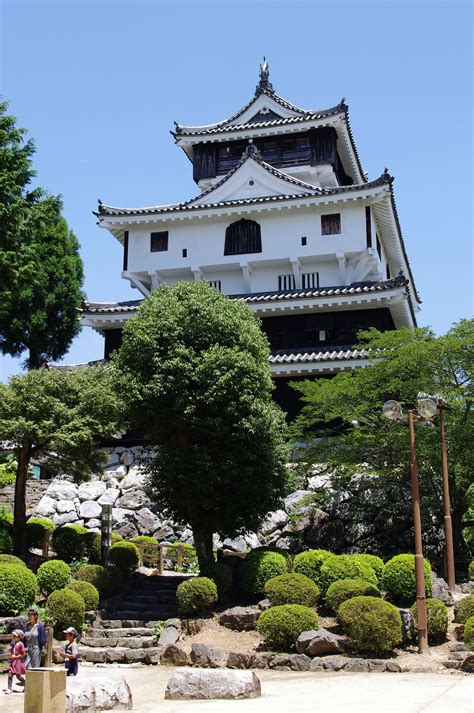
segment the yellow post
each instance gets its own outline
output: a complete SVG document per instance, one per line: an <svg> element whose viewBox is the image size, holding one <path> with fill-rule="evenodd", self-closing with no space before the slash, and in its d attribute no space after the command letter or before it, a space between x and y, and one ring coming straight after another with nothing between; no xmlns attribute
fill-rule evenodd
<svg viewBox="0 0 474 713"><path fill-rule="evenodd" d="M24 713L64 713L66 706L66 669L42 668L44 669L28 669L26 673L26 678L24 704Z"/></svg>

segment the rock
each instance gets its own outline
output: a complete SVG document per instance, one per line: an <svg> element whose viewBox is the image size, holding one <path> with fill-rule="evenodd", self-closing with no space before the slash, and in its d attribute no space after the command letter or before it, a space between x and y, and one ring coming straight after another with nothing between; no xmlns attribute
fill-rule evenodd
<svg viewBox="0 0 474 713"><path fill-rule="evenodd" d="M54 523L57 527L67 524L71 523L77 523L78 517L74 507L74 511L69 512L59 515L57 514L53 515L52 519Z"/></svg>
<svg viewBox="0 0 474 713"><path fill-rule="evenodd" d="M89 530L100 531L101 526L101 522L100 520L95 518L92 518L87 521L86 526Z"/></svg>
<svg viewBox="0 0 474 713"><path fill-rule="evenodd" d="M280 549L288 550L292 550L295 545L295 541L292 537L286 536L288 537L281 537L273 544Z"/></svg>
<svg viewBox="0 0 474 713"><path fill-rule="evenodd" d="M474 673L474 654L471 654L466 657L461 666L461 670L468 673Z"/></svg>
<svg viewBox="0 0 474 713"><path fill-rule="evenodd" d="M165 699L240 699L255 698L261 695L260 681L253 671L186 669L173 672L169 680L165 694Z"/></svg>
<svg viewBox="0 0 474 713"><path fill-rule="evenodd" d="M99 499L104 493L106 489L106 485L103 481L99 480L93 480L91 481L82 483L79 485L78 492L79 499L82 501L94 501Z"/></svg>
<svg viewBox="0 0 474 713"><path fill-rule="evenodd" d="M111 468L106 469L104 473L105 478L115 478L120 481L126 477L128 468L124 465L118 465Z"/></svg>
<svg viewBox="0 0 474 713"><path fill-rule="evenodd" d="M345 667L344 671L359 672L367 672L369 669L368 663L366 660L359 658L355 658L353 659L349 659Z"/></svg>
<svg viewBox="0 0 474 713"><path fill-rule="evenodd" d="M320 671L324 670L323 661L320 657L316 657L312 659L311 660L309 668L310 671Z"/></svg>
<svg viewBox="0 0 474 713"><path fill-rule="evenodd" d="M125 490L132 488L142 489L146 485L147 479L147 475L140 470L136 467L132 467L122 480L121 485L122 489ZM125 466L120 466L118 467L123 468L126 470Z"/></svg>
<svg viewBox="0 0 474 713"><path fill-rule="evenodd" d="M187 653L182 647L177 644L168 644L164 649L162 653L161 658L162 663L167 664L171 664L177 666L185 666L189 664L189 658Z"/></svg>
<svg viewBox="0 0 474 713"><path fill-rule="evenodd" d="M258 602L258 608L262 611L264 611L270 608L271 607L271 603L269 599L264 599Z"/></svg>
<svg viewBox="0 0 474 713"><path fill-rule="evenodd" d="M256 628L256 623L261 613L258 609L247 607L242 607L238 606L226 610L222 612L219 618L219 623L223 626L236 631L252 630Z"/></svg>
<svg viewBox="0 0 474 713"><path fill-rule="evenodd" d="M186 544L189 544L193 545L194 544L194 540L192 530L189 528L185 528L182 533L180 539L180 541Z"/></svg>
<svg viewBox="0 0 474 713"><path fill-rule="evenodd" d="M27 623L27 618L24 616L17 616L15 617L0 617L0 628L5 629L7 633L11 633L14 629L19 629L23 630L24 627Z"/></svg>
<svg viewBox="0 0 474 713"><path fill-rule="evenodd" d="M146 659L146 652L142 647L133 649L131 648L127 649L125 656L125 660L128 662L144 662Z"/></svg>
<svg viewBox="0 0 474 713"><path fill-rule="evenodd" d="M253 668L260 669L264 669L269 668L270 664L273 659L275 655L271 653L263 652L259 652L255 654L253 664Z"/></svg>
<svg viewBox="0 0 474 713"><path fill-rule="evenodd" d="M160 542L169 540L174 537L174 530L168 525L163 525L153 533L153 537Z"/></svg>
<svg viewBox="0 0 474 713"><path fill-rule="evenodd" d="M322 489L327 490L329 485L331 481L331 474L325 475L317 475L307 478L307 489L314 492Z"/></svg>
<svg viewBox="0 0 474 713"><path fill-rule="evenodd" d="M412 618L410 612L403 609L398 609L401 617L402 623L402 639L403 643L407 643L411 641L412 637L411 631L412 623Z"/></svg>
<svg viewBox="0 0 474 713"><path fill-rule="evenodd" d="M288 517L287 513L283 510L278 510L268 514L261 527L260 532L265 536L272 534L276 530L280 530L286 525L288 521Z"/></svg>
<svg viewBox="0 0 474 713"><path fill-rule="evenodd" d="M323 628L318 629L320 630L304 632L299 636L296 642L296 646L298 653L303 653L310 657L337 654L343 653L344 649L341 638Z"/></svg>
<svg viewBox="0 0 474 713"><path fill-rule="evenodd" d="M367 662L369 671L372 672L381 672L385 671L386 667L386 662L382 660L375 659L373 660L368 660Z"/></svg>
<svg viewBox="0 0 474 713"><path fill-rule="evenodd" d="M118 453L116 452L111 452L108 457L107 462L105 468L109 468L112 466L118 465L120 461L120 457Z"/></svg>
<svg viewBox="0 0 474 713"><path fill-rule="evenodd" d="M207 668L218 668L226 665L226 655L221 649L215 646L201 643L192 644L191 656L191 660L194 665Z"/></svg>
<svg viewBox="0 0 474 713"><path fill-rule="evenodd" d="M333 671L339 671L345 667L348 660L340 656L331 656L333 657L328 657L323 660L323 666L324 670Z"/></svg>
<svg viewBox="0 0 474 713"><path fill-rule="evenodd" d="M290 661L290 669L296 671L308 671L310 666L311 660L307 655L303 654L293 654L289 657Z"/></svg>
<svg viewBox="0 0 474 713"><path fill-rule="evenodd" d="M35 510L35 514L39 516L49 518L56 513L57 501L56 499L45 494L40 500Z"/></svg>
<svg viewBox="0 0 474 713"><path fill-rule="evenodd" d="M174 626L169 626L169 625L164 628L159 637L158 642L161 645L175 644L179 640L181 633L180 628L179 630Z"/></svg>
<svg viewBox="0 0 474 713"><path fill-rule="evenodd" d="M148 535L156 530L160 527L161 523L160 519L148 508L146 507L136 511L135 520L139 533Z"/></svg>
<svg viewBox="0 0 474 713"><path fill-rule="evenodd" d="M62 500L57 502L56 510L58 514L61 514L73 512L76 517L77 513L75 502L73 501Z"/></svg>
<svg viewBox="0 0 474 713"><path fill-rule="evenodd" d="M58 501L61 500L74 500L78 498L78 493L77 486L72 483L63 480L59 481L55 480L57 481L52 481L45 494L45 496L48 496Z"/></svg>
<svg viewBox="0 0 474 713"><path fill-rule="evenodd" d="M129 649L126 647L121 647L117 646L108 648L106 658L107 663L120 663L126 661L126 653Z"/></svg>
<svg viewBox="0 0 474 713"><path fill-rule="evenodd" d="M269 668L276 670L290 670L290 654L276 654L269 663Z"/></svg>
<svg viewBox="0 0 474 713"><path fill-rule="evenodd" d="M432 581L432 597L441 601L447 606L452 606L454 603L454 599L448 586L446 582L443 578L439 577L433 572L431 573Z"/></svg>
<svg viewBox="0 0 474 713"><path fill-rule="evenodd" d="M284 500L284 508L287 513L291 513L298 509L298 505L300 504L302 500L308 496L308 492L303 490L298 490L288 495Z"/></svg>
<svg viewBox="0 0 474 713"><path fill-rule="evenodd" d="M231 550L232 551L242 553L248 550L247 545L244 537L239 537L234 539L226 538L223 543L223 549Z"/></svg>
<svg viewBox="0 0 474 713"><path fill-rule="evenodd" d="M254 658L255 658L253 654L246 652L235 652L231 651L228 655L227 662L227 667L233 669L249 669L253 667Z"/></svg>
<svg viewBox="0 0 474 713"><path fill-rule="evenodd" d="M289 533L300 533L310 528L313 524L314 505L309 504L299 508L297 506L292 512L292 518L282 531L283 536Z"/></svg>
<svg viewBox="0 0 474 713"><path fill-rule="evenodd" d="M163 652L164 646L158 646L156 647L151 647L146 650L145 663L153 665L161 664L161 657Z"/></svg>
<svg viewBox="0 0 474 713"><path fill-rule="evenodd" d="M77 679L68 678L66 696L66 713L70 713L107 710L133 710L131 690L123 676L108 674L102 678L86 679L82 677Z"/></svg>
<svg viewBox="0 0 474 713"><path fill-rule="evenodd" d="M102 512L102 508L100 504L93 500L82 502L80 508L80 517L86 519L95 518L99 518Z"/></svg>
<svg viewBox="0 0 474 713"><path fill-rule="evenodd" d="M452 652L468 652L469 650L468 646L465 643L461 642L453 642L449 644L449 651Z"/></svg>
<svg viewBox="0 0 474 713"><path fill-rule="evenodd" d="M130 489L117 501L117 507L126 509L137 510L144 507L149 505L150 501L148 497L144 491L140 490Z"/></svg>
<svg viewBox="0 0 474 713"><path fill-rule="evenodd" d="M393 661L389 661L387 662L386 663L385 670L388 672L397 673L402 671L400 664Z"/></svg>
<svg viewBox="0 0 474 713"><path fill-rule="evenodd" d="M248 532L250 533L246 533L244 537L246 544L248 548L253 549L260 547L261 544L259 539L257 535L253 532Z"/></svg>
<svg viewBox="0 0 474 713"><path fill-rule="evenodd" d="M120 489L118 488L108 487L104 492L99 498L97 502L101 505L105 504L109 504L114 505L117 500L120 496Z"/></svg>

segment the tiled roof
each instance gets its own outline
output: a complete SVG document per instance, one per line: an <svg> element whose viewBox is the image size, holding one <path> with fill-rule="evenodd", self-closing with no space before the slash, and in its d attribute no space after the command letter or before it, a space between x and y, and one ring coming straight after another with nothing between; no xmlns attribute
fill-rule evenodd
<svg viewBox="0 0 474 713"><path fill-rule="evenodd" d="M307 352L297 351L299 352L273 352L269 358L269 362L274 365L281 364L298 364L331 361L338 361L369 358L369 351L364 349L342 348L336 348L331 350Z"/></svg>
<svg viewBox="0 0 474 713"><path fill-rule="evenodd" d="M304 290L275 291L245 294L229 295L230 299L242 301L248 303L260 303L313 298L319 297L348 296L375 293L406 286L409 282L402 274L392 279L380 282L372 282L356 283L350 286L344 286L324 287L316 289ZM85 301L83 307L83 314L108 314L134 312L143 300L133 300L131 301L102 303Z"/></svg>

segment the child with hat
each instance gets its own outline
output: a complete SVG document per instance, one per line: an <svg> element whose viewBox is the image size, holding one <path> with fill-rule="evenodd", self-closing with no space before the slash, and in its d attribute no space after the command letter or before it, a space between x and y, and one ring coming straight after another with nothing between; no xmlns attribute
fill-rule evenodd
<svg viewBox="0 0 474 713"><path fill-rule="evenodd" d="M65 658L65 667L67 670L67 676L77 675L78 671L78 652L76 640L77 632L74 627L69 627L63 632L66 636L66 642L64 646L64 650L59 653Z"/></svg>
<svg viewBox="0 0 474 713"><path fill-rule="evenodd" d="M23 643L23 631L17 629L12 632L12 636L10 648L10 665L8 673L8 681L7 688L4 690L5 694L9 694L13 693L13 678L16 677L20 684L24 687L25 683L24 675L26 670L25 662L26 656L26 650Z"/></svg>

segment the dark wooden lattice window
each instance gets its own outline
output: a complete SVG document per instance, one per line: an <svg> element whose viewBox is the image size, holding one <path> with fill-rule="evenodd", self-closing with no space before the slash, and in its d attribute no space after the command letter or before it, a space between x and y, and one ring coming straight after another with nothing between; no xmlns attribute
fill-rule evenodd
<svg viewBox="0 0 474 713"><path fill-rule="evenodd" d="M322 235L341 234L341 220L340 213L336 214L329 214L321 216L321 231Z"/></svg>
<svg viewBox="0 0 474 713"><path fill-rule="evenodd" d="M158 232L152 232L150 238L150 252L167 251L168 249L168 231L162 231Z"/></svg>
<svg viewBox="0 0 474 713"><path fill-rule="evenodd" d="M257 253L262 252L261 237L261 231L260 226L257 222L245 219L241 219L228 226L226 230L224 255L233 255L249 253Z"/></svg>
<svg viewBox="0 0 474 713"><path fill-rule="evenodd" d="M378 234L376 234L376 247L378 255L380 260L382 259L382 250L380 240L378 236Z"/></svg>
<svg viewBox="0 0 474 713"><path fill-rule="evenodd" d="M319 288L319 272L313 272L311 273L302 273L302 288L305 289Z"/></svg>
<svg viewBox="0 0 474 713"><path fill-rule="evenodd" d="M295 290L295 279L293 273L290 274L278 275L278 290Z"/></svg>
<svg viewBox="0 0 474 713"><path fill-rule="evenodd" d="M219 291L221 291L221 280L211 280L213 281L208 281L209 286Z"/></svg>
<svg viewBox="0 0 474 713"><path fill-rule="evenodd" d="M387 279L391 279L391 276L389 264L387 262L386 269L386 277Z"/></svg>

